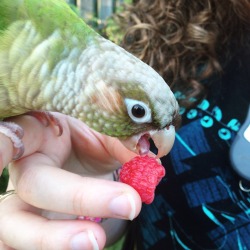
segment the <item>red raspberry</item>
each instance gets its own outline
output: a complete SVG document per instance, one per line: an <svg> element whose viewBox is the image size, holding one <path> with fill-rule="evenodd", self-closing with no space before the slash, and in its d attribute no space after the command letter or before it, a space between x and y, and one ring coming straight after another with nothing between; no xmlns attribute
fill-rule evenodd
<svg viewBox="0 0 250 250"><path fill-rule="evenodd" d="M153 202L155 189L165 174L165 170L163 166L157 162L155 158L147 156L137 156L131 160L123 165L120 172L120 181L129 185L133 187L139 194L141 198L143 203L149 204Z"/></svg>

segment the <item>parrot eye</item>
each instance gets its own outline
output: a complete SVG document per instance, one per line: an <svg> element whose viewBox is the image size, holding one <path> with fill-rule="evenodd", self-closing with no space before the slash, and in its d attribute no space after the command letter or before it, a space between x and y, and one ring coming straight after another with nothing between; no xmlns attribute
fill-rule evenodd
<svg viewBox="0 0 250 250"><path fill-rule="evenodd" d="M144 107L139 104L135 104L132 108L131 113L132 113L134 117L140 118L144 117L144 116L146 112L144 108Z"/></svg>
<svg viewBox="0 0 250 250"><path fill-rule="evenodd" d="M148 123L152 121L151 113L151 109L148 106L148 105L143 102L137 100L129 99L125 99L125 103L127 108L128 114L133 121L137 123Z"/></svg>

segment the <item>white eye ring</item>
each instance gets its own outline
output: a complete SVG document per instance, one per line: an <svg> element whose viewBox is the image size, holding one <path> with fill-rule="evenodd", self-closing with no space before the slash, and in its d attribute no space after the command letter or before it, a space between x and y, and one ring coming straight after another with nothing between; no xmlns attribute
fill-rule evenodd
<svg viewBox="0 0 250 250"><path fill-rule="evenodd" d="M125 101L125 102L127 109L128 114L130 117L134 122L139 124L144 123L148 123L152 122L152 119L151 110L148 106L148 105L143 102L136 100L126 98Z"/></svg>

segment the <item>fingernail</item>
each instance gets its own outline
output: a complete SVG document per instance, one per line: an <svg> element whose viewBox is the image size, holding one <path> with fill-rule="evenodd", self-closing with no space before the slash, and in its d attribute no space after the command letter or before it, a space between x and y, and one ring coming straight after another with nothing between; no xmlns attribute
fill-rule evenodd
<svg viewBox="0 0 250 250"><path fill-rule="evenodd" d="M88 231L82 232L73 237L71 241L71 249L74 250L82 250L86 249L99 250L99 247L93 232L90 230L86 230Z"/></svg>
<svg viewBox="0 0 250 250"><path fill-rule="evenodd" d="M136 208L135 202L131 194L124 194L122 195L117 197L112 200L109 206L110 210L114 213L113 214L121 218L126 219L132 220L135 218Z"/></svg>

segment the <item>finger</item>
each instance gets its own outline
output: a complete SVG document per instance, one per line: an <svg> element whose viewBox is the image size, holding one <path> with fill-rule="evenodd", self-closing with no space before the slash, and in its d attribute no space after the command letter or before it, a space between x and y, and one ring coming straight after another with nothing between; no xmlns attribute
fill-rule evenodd
<svg viewBox="0 0 250 250"><path fill-rule="evenodd" d="M106 136L103 135L93 130L92 130L83 123L78 120L73 119L69 119L69 125L71 132L72 143L72 147L74 150L76 156L80 163L85 166L85 168L92 172L106 173L110 173L119 167L120 163L111 155L107 149L106 140ZM90 163L88 167L87 163Z"/></svg>
<svg viewBox="0 0 250 250"><path fill-rule="evenodd" d="M120 141L115 138L108 137L104 137L105 143L104 143L107 149L107 150L113 158L117 159L121 164L123 164L138 155L127 149Z"/></svg>
<svg viewBox="0 0 250 250"><path fill-rule="evenodd" d="M24 145L24 154L21 156L24 157L33 153L39 150L44 143L45 139L45 134L48 134L48 130L50 133L51 128L43 126L38 120L31 116L27 116L23 115L24 116L19 116L8 119L10 121L15 123L19 125L23 128L24 132L24 137L23 135L22 141ZM0 134L0 138L1 142L0 149L0 175L2 172L3 168L7 166L13 159L14 150L13 147L13 143L10 139L10 138L5 135L1 133Z"/></svg>
<svg viewBox="0 0 250 250"><path fill-rule="evenodd" d="M43 134L43 130L41 124L33 118L27 116L23 116L21 117L17 117L10 120L13 122L20 123L21 127L25 128L25 132L24 136L22 140L24 144L25 149L24 156L25 156L36 151L40 146L42 141ZM11 163L14 153L13 144L9 137L1 133L0 134L0 138L1 142L0 147L0 175L2 172L3 168L7 166L10 161ZM36 138L36 140L33 139ZM28 133L26 132L29 131Z"/></svg>
<svg viewBox="0 0 250 250"><path fill-rule="evenodd" d="M12 248L20 250L34 250L38 249L45 250L49 249L52 250L86 249L92 250L103 249L106 239L105 234L101 226L96 223L87 221L71 220L48 220L36 214L30 213L27 205L24 209L24 206L17 196L6 199L2 204L0 210L0 222L1 226L0 231L0 239L7 245Z"/></svg>
<svg viewBox="0 0 250 250"><path fill-rule="evenodd" d="M39 150L44 142L45 134L52 129L50 127L46 127L34 117L27 115L22 115L24 116L20 116L11 118L11 121L19 125L23 128L24 132L24 135L22 139L23 144L25 149L23 157L24 157L33 153Z"/></svg>
<svg viewBox="0 0 250 250"><path fill-rule="evenodd" d="M58 147L66 149L68 145L65 145L65 140L69 141L68 127L66 119L66 116L60 116L56 113L53 114L60 117L60 123L63 128L65 133L61 136L57 135L53 126L47 126L49 127L44 126L41 122L34 117L33 116L25 115L11 118L10 121L15 123L21 126L24 131L24 135L22 139L23 144L25 149L24 153L22 157L27 156L37 151L47 154L48 152L52 155L57 155L58 151ZM65 154L61 154L62 159L64 155ZM9 148L4 150L6 151L10 149ZM12 144L10 148L13 148Z"/></svg>
<svg viewBox="0 0 250 250"><path fill-rule="evenodd" d="M13 250L15 249L8 247L10 246L5 245L0 239L0 249L3 250Z"/></svg>
<svg viewBox="0 0 250 250"><path fill-rule="evenodd" d="M88 127L83 123L78 120L73 119L69 119L69 126L71 130L73 144L76 151L79 156L77 157L86 161L86 157L94 159L103 163L103 168L108 168L107 166L110 166L109 172L112 168L113 171L117 166L116 161L118 160L123 163L134 157L136 154L130 151L122 145L118 139L107 136L99 133L93 130Z"/></svg>
<svg viewBox="0 0 250 250"><path fill-rule="evenodd" d="M18 163L14 163L10 169L12 181L17 190L20 197L28 203L43 209L70 214L107 218L111 217L116 218L128 219L132 220L137 216L141 208L141 200L137 192L132 188L126 184L94 178L83 177L49 165L43 155L38 156L34 154L26 158L21 159Z"/></svg>

